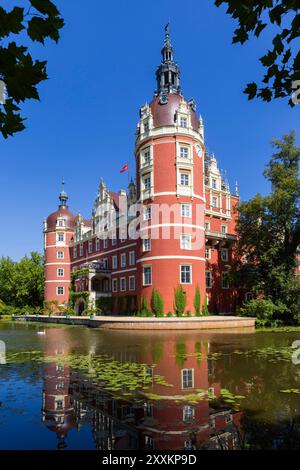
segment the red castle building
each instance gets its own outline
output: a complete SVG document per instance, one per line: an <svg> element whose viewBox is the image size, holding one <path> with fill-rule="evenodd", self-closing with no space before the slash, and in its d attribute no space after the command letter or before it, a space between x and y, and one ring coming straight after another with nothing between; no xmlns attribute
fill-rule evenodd
<svg viewBox="0 0 300 470"><path fill-rule="evenodd" d="M219 169L215 155L209 155L205 148L203 118L197 116L195 101L184 98L180 84L180 70L174 60L168 27L166 27L162 55L162 61L156 71L157 89L151 103L141 107L135 142L136 176L135 181L131 179L127 191L110 192L101 179L91 219L84 219L80 214L76 216L68 210L68 197L63 188L60 197L59 209L48 217L44 225L45 255L45 301L56 301L60 305L68 305L71 296L77 314L81 314L87 306L101 305L108 312L129 313L141 307L142 298L146 299L149 306L153 288L157 289L163 297L165 313L174 312L174 289L181 285L187 297L186 311L194 312L194 299L197 285L200 291L202 305L206 296L210 312L218 313L233 312L241 295L233 290L228 283L227 272L233 257L232 249L236 240L235 223L235 207L239 200L237 183L233 195L227 180Z"/></svg>

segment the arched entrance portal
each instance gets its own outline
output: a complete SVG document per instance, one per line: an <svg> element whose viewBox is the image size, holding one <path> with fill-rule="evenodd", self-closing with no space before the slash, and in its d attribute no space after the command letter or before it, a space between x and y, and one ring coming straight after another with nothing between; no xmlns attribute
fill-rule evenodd
<svg viewBox="0 0 300 470"><path fill-rule="evenodd" d="M79 316L81 316L82 315L84 311L86 306L86 302L84 298L80 298L78 299L77 299L74 306L75 314Z"/></svg>

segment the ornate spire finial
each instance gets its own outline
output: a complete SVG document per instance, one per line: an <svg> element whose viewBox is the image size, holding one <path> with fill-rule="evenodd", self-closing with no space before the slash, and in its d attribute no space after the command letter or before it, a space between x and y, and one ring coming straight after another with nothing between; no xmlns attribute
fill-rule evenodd
<svg viewBox="0 0 300 470"><path fill-rule="evenodd" d="M237 196L239 196L239 192L238 183L236 180L235 185L235 196L239 197Z"/></svg>
<svg viewBox="0 0 300 470"><path fill-rule="evenodd" d="M62 177L62 181L61 185L62 185L61 191L59 197L60 203L60 207L67 207L68 196L66 192L65 191L64 186L65 188L65 182L64 177Z"/></svg>
<svg viewBox="0 0 300 470"><path fill-rule="evenodd" d="M170 36L169 27L170 21L165 25L164 32L165 30L165 35L163 47L161 51L162 55L162 61L158 68L156 72L157 86L156 94L161 96L170 93L174 93L181 94L180 81L180 71L178 65L174 62L173 53L173 47L171 43ZM165 101L160 104L164 104L168 101Z"/></svg>

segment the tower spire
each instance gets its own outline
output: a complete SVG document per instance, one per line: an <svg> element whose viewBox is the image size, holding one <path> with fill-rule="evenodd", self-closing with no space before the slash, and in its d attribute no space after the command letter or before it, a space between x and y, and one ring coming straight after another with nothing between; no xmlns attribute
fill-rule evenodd
<svg viewBox="0 0 300 470"><path fill-rule="evenodd" d="M60 204L59 207L67 207L68 196L66 192L65 191L65 181L63 176L62 178L62 187L61 191L59 195Z"/></svg>
<svg viewBox="0 0 300 470"><path fill-rule="evenodd" d="M170 37L169 27L170 21L164 26L165 34L163 46L161 51L162 55L162 61L158 68L156 72L157 86L156 94L162 96L171 93L181 94L180 81L180 71L178 65L174 61L173 48Z"/></svg>

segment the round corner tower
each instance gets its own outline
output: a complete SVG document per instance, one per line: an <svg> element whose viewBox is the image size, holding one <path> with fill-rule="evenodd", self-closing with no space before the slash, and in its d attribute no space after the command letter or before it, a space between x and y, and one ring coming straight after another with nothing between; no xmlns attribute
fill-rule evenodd
<svg viewBox="0 0 300 470"><path fill-rule="evenodd" d="M74 234L75 217L68 209L67 203L68 197L63 187L59 197L60 204L57 211L50 214L44 223L44 233L45 279L45 292L44 297L46 302L56 301L60 306L68 304L69 300L70 277L71 273L70 256L69 246Z"/></svg>
<svg viewBox="0 0 300 470"><path fill-rule="evenodd" d="M137 182L137 195L141 205L142 217L137 257L139 290L141 297L146 297L149 303L154 287L163 295L165 313L174 311L174 288L181 286L186 294L187 302L186 309L192 311L196 287L200 289L202 304L206 295L205 282L205 238L204 217L205 205L204 182L204 135L202 118L198 119L194 99L187 101L182 94L180 83L180 70L173 58L173 50L167 25L165 29L165 38L162 50L162 61L156 72L157 88L151 104L141 107L135 147Z"/></svg>

